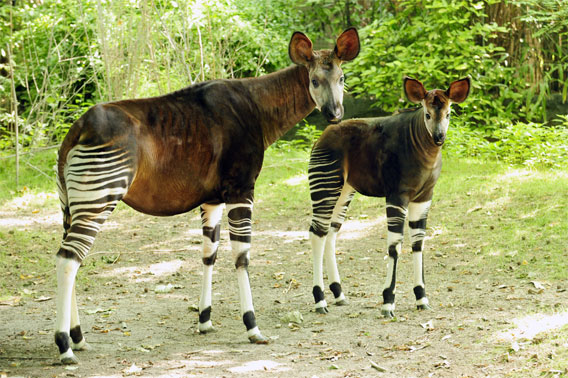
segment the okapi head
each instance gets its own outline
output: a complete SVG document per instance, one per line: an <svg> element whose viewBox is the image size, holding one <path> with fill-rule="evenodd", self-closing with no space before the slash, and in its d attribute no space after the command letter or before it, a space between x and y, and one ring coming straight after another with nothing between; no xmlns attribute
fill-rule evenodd
<svg viewBox="0 0 568 378"><path fill-rule="evenodd" d="M444 142L449 123L451 106L451 103L461 103L468 97L470 90L470 79L469 77L455 81L445 91L437 89L426 91L423 85L420 81L409 77L404 77L404 89L407 99L414 103L421 103L424 110L424 121L427 129L432 137L435 144L441 146Z"/></svg>
<svg viewBox="0 0 568 378"><path fill-rule="evenodd" d="M307 67L309 74L309 92L316 105L328 122L337 124L342 118L344 113L343 104L344 76L340 66L342 62L352 60L358 55L360 48L359 37L356 28L349 28L340 35L333 50L322 50L314 51L312 43L306 35L300 32L294 32L289 45L289 55L293 63Z"/></svg>

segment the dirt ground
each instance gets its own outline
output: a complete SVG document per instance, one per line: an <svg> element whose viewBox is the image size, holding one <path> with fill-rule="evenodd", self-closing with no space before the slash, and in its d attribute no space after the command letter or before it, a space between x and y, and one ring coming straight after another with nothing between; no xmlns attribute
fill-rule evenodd
<svg viewBox="0 0 568 378"><path fill-rule="evenodd" d="M411 257L407 251L401 257L398 273L396 320L390 321L380 317L381 291L387 264L383 260L386 231L383 217L348 221L339 235L338 257L343 286L351 305L342 307L332 306L328 315L316 314L313 309L310 248L307 238L308 214L302 214L277 220L257 216L254 228L250 272L257 322L263 334L272 340L268 345L250 345L239 312L238 292L225 223L213 281L212 321L218 332L205 335L197 334L197 307L201 283L201 234L198 213L193 211L185 215L165 218L150 217L128 210L118 210L105 224L78 282L77 291L83 332L93 350L76 352L81 364L72 366L59 366L53 336L55 313L55 271L50 272L43 285L33 287L33 295L0 306L0 377L109 377L134 376L171 377L217 376L222 377L498 377L507 376L526 364L526 356L516 352L524 346L522 330L515 331L514 319L529 314L559 310L568 302L568 293L557 284L540 288L507 272L480 265L470 253L460 253L461 244L445 241L431 232L425 255L426 288L434 311L415 311L411 280L412 270ZM4 233L15 227L26 230L41 230L53 236L53 250L44 252L55 254L61 232L60 217L54 206L34 214L24 206L0 214L4 221L0 226ZM290 322L285 315L299 311L304 320L299 324ZM160 285L169 285L172 292L158 293ZM330 302L333 296L327 290L326 297ZM262 203L254 210L262 212Z"/></svg>

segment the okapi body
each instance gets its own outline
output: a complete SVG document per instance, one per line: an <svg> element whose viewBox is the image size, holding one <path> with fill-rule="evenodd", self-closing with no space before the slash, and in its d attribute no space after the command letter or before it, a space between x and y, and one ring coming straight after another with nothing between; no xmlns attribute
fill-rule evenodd
<svg viewBox="0 0 568 378"><path fill-rule="evenodd" d="M343 77L340 62L354 59L359 51L359 39L356 29L346 29L338 39L334 50L313 51L311 41L301 32L294 33L289 44L289 55L296 65L259 78L207 81L160 97L104 103L91 108L71 127L60 148L57 168L59 196L64 217L64 237L57 255L57 313L55 339L62 364L78 363L73 351L88 348L81 331L75 294L75 278L81 262L87 255L102 224L121 200L140 212L160 216L181 214L201 205L204 247L203 251L204 275L199 307L199 331L205 333L213 330L210 317L212 273L220 237L220 221L225 203L228 211L229 233L239 289L241 314L251 343L267 343L256 324L248 275L249 252L251 240L251 222L255 182L260 172L265 149L317 107L330 122L338 122L343 115Z"/></svg>
<svg viewBox="0 0 568 378"><path fill-rule="evenodd" d="M309 234L313 253L313 295L318 313L328 313L323 291L323 262L325 258L328 277L337 306L347 304L341 286L340 278L335 258L335 246L337 234L345 218L346 211L356 191L367 196L386 197L387 235L387 274L383 290L382 314L387 317L394 317L396 270L397 260L401 250L405 220L408 216L413 256L414 274L414 292L418 309L429 309L429 303L425 291L422 256L427 217L433 194L433 189L440 174L442 163L441 150L449 123L451 103L461 103L467 98L470 88L470 78L454 81L446 91L436 89L427 92L421 83L415 79L404 78L404 89L407 97L411 102L423 104L420 108L386 117L348 120L328 127L312 149L308 171L313 213Z"/></svg>

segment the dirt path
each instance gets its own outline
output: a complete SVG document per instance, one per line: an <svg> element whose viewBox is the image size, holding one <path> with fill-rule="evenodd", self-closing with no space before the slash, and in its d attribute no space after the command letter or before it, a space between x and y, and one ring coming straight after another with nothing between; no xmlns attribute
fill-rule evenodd
<svg viewBox="0 0 568 378"><path fill-rule="evenodd" d="M113 215L98 238L77 289L83 331L93 350L78 353L81 365L66 367L57 364L57 352L53 340L55 309L53 272L42 285L33 287L33 295L0 307L0 376L68 377L124 376L131 375L173 377L211 376L228 377L368 377L504 377L527 363L522 341L508 338L514 328L513 319L525 314L565 309L568 293L555 285L539 288L509 272L492 269L460 245L435 235L428 241L425 259L427 289L434 311L416 312L410 283L412 262L408 253L403 254L399 266L396 322L380 318L381 288L386 267L383 258L385 226L381 218L347 222L340 236L338 256L343 283L350 305L343 307L331 306L329 315L318 315L313 310L311 290L311 262L306 230L309 216L301 215L276 221L258 217L254 230L250 275L258 324L262 332L273 340L269 345L249 345L239 313L238 294L227 234L223 232L213 283L213 322L218 332L206 335L196 334L197 316L196 310L201 282L200 231L197 213L167 218L154 218L122 209ZM2 214L1 232L8 232L17 219L19 229L38 230L54 235L53 254L58 243L55 237L61 233L57 212L47 211L32 215L26 209ZM281 319L294 310L301 312L303 323L295 324ZM158 285L173 285L170 293L155 293Z"/></svg>

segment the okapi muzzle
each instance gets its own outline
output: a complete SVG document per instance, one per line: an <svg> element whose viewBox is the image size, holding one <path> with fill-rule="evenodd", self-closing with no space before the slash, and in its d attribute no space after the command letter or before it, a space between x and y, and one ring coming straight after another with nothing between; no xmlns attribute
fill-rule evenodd
<svg viewBox="0 0 568 378"><path fill-rule="evenodd" d="M340 66L342 62L353 60L359 54L360 46L358 34L355 28L350 28L340 35L333 50L327 50L313 51L311 41L303 33L295 32L290 43L289 55L294 63L305 66L309 73L309 92L316 106L328 122L337 123L343 118L344 112L343 104L344 76Z"/></svg>

